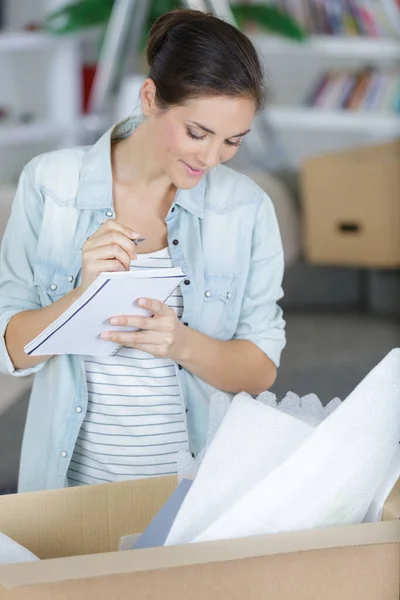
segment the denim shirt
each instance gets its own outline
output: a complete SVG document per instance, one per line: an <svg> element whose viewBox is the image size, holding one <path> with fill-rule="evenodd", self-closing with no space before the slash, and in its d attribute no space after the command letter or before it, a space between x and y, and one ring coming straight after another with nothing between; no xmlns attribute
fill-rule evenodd
<svg viewBox="0 0 400 600"><path fill-rule="evenodd" d="M128 137L137 125L138 119L131 117L106 132L94 146L55 151L34 158L22 171L10 218L4 235L0 259L0 371L19 377L35 373L23 443L20 469L19 492L58 488L66 486L66 475L79 431L85 416L87 405L87 390L82 356L76 355L57 355L30 369L14 369L3 340L7 324L17 312L48 306L80 284L81 249L84 242L107 219L115 216L112 196L111 141ZM252 180L224 166L212 169L192 190L179 190L166 218L169 248L174 266L181 267L186 275L186 283L181 286L184 302L183 323L218 340L244 339L253 342L278 366L285 339L284 320L277 302L282 296L283 254L280 236L273 206L269 198ZM176 371L186 409L191 451L196 454L204 445L207 426L209 400L215 389L177 364Z"/></svg>

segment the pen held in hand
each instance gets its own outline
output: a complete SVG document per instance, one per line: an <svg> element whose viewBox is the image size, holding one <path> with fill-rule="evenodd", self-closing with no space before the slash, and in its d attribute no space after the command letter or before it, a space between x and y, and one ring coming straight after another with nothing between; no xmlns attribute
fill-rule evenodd
<svg viewBox="0 0 400 600"><path fill-rule="evenodd" d="M144 242L146 238L138 238L136 239L132 239L133 242L136 246L142 242Z"/></svg>

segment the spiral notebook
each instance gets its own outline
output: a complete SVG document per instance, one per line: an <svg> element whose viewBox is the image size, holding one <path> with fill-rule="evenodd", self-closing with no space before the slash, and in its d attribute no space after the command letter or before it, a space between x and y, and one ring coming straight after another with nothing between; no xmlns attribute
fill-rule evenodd
<svg viewBox="0 0 400 600"><path fill-rule="evenodd" d="M153 268L137 271L101 273L87 290L59 317L23 348L26 354L33 356L63 354L73 354L99 356L114 356L121 346L113 342L101 339L101 333L114 330L125 331L134 329L129 327L121 327L111 326L109 321L112 316L133 315L143 315L147 316L151 313L137 305L137 300L143 296L165 302L181 282L185 276L181 268L166 268L158 269Z"/></svg>

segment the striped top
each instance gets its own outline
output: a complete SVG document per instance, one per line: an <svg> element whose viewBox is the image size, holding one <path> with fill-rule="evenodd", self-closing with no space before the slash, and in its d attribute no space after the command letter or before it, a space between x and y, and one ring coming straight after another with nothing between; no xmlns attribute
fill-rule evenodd
<svg viewBox="0 0 400 600"><path fill-rule="evenodd" d="M188 440L185 410L178 382L175 363L169 359L159 358L131 348L123 347L114 357L100 358L89 356L84 359L88 392L88 409L79 434L68 472L68 485L75 486L175 474L178 449L188 449ZM150 268L167 268L173 265L167 248L157 252L138 256L138 260L132 262L131 269ZM166 302L181 318L183 310L183 299L179 287Z"/></svg>

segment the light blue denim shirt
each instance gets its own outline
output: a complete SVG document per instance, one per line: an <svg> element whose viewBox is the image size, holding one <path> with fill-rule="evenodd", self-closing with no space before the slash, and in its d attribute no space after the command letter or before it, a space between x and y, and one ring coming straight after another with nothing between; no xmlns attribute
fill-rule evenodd
<svg viewBox="0 0 400 600"><path fill-rule="evenodd" d="M60 488L66 485L66 475L77 437L86 413L87 391L82 357L75 355L57 355L32 369L15 370L7 352L4 335L8 322L18 312L47 306L80 284L81 249L84 242L106 219L114 217L110 152L111 140L127 137L135 128L138 119L130 118L106 132L94 146L51 152L35 158L23 170L2 245L0 263L0 371L18 376L35 373L23 444L20 470L19 491ZM195 329L220 340L242 339L252 341L278 366L285 339L284 321L277 301L282 297L283 251L274 209L269 198L252 180L224 166L217 166L193 190L179 190L167 216L168 242L174 266L181 267L186 275L186 284L181 285L184 302L183 322ZM176 369L186 409L191 451L196 453L204 446L208 417L208 402L215 389L177 365Z"/></svg>

